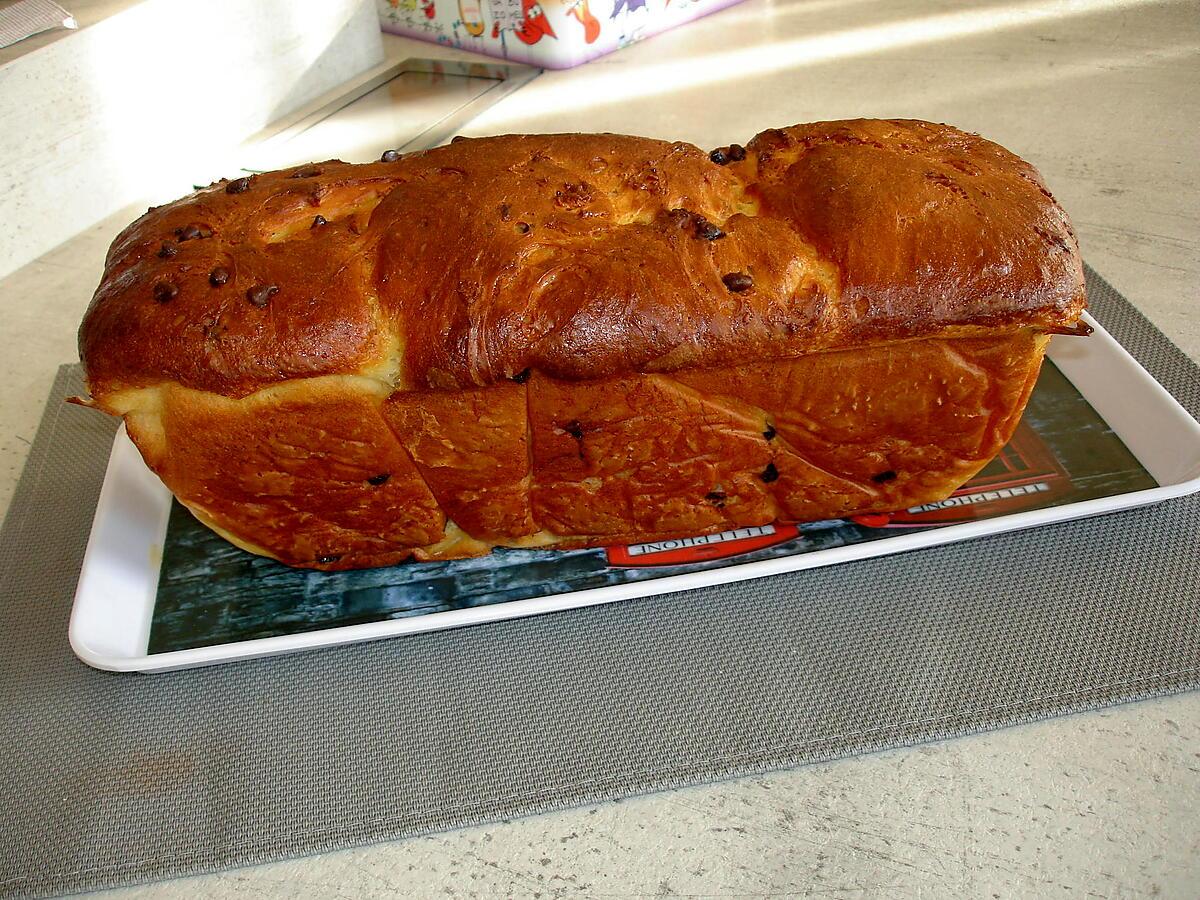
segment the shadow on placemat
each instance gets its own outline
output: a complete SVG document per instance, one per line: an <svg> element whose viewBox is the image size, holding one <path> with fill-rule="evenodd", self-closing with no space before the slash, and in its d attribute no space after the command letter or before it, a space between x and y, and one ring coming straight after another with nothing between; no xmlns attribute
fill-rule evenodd
<svg viewBox="0 0 1200 900"><path fill-rule="evenodd" d="M0 539L0 745L9 750L0 790L0 894L42 894L108 886L260 862L954 736L1200 686L1200 580L1192 546L1200 524L1200 498L868 561L460 630L155 676L121 676L92 671L73 657L65 637L72 596L115 424L99 414L62 404L62 397L80 389L77 367L63 367ZM1092 313L1195 415L1200 404L1198 368L1105 283L1089 272Z"/></svg>

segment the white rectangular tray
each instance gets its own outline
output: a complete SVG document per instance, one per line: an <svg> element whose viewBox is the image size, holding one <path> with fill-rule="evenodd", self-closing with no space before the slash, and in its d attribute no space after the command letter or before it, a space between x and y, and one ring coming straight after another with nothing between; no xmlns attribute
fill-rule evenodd
<svg viewBox="0 0 1200 900"><path fill-rule="evenodd" d="M72 648L80 659L96 668L120 671L162 671L533 615L851 561L1115 511L1153 503L1200 490L1200 425L1109 335L1087 316L1096 331L1090 338L1054 338L1048 356L1120 438L1160 487L915 532L880 540L605 587L301 633L152 654L147 649L172 495L148 469L122 429L116 437L100 496L74 602L69 632Z"/></svg>

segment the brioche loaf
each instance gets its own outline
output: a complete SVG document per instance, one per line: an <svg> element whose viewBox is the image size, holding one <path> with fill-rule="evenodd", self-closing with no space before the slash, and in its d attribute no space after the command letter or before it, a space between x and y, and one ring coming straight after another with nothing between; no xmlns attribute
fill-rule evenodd
<svg viewBox="0 0 1200 900"><path fill-rule="evenodd" d="M339 569L483 554L493 547L579 547L700 534L780 520L802 521L897 509L944 498L988 462L1011 436L1037 376L1048 334L1074 331L1084 305L1082 268L1072 226L1033 168L993 142L944 126L915 121L855 120L778 128L708 154L691 145L609 134L478 138L360 166L331 161L218 183L142 216L117 237L79 335L92 405L123 419L147 463L200 519L238 545L296 566Z"/></svg>

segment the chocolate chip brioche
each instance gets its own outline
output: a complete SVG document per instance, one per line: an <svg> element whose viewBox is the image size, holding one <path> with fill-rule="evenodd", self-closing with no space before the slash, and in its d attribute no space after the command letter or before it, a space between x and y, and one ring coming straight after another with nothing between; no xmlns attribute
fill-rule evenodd
<svg viewBox="0 0 1200 900"><path fill-rule="evenodd" d="M617 135L531 135L474 139L360 166L333 161L222 182L144 215L118 236L79 335L92 405L123 419L148 464L200 519L241 547L297 566L337 569L483 554L494 546L578 547L700 534L780 520L802 521L907 507L944 498L988 462L1010 437L1035 381L1049 333L1074 331L1085 302L1081 263L1070 223L1031 166L995 144L949 127L913 121L858 120L792 126L707 154L690 145Z"/></svg>

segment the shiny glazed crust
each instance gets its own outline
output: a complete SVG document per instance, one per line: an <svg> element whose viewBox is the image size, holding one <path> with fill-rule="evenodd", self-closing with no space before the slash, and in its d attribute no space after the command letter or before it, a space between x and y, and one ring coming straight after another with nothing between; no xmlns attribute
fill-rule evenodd
<svg viewBox="0 0 1200 900"><path fill-rule="evenodd" d="M367 166L328 162L216 185L146 214L118 237L79 336L93 404L123 417L149 464L196 515L240 545L293 565L345 568L484 553L494 545L574 547L704 533L776 520L808 520L910 506L946 496L995 455L1014 429L1038 372L1048 332L1070 330L1084 306L1082 270L1070 223L1030 165L982 138L922 122L858 120L777 129L708 155L689 145L614 135L512 136L472 140Z"/></svg>

